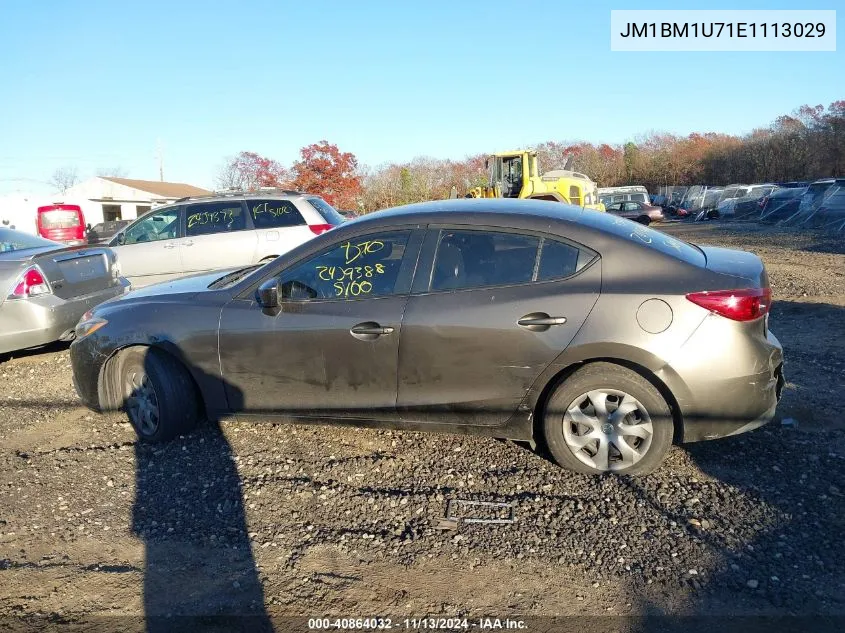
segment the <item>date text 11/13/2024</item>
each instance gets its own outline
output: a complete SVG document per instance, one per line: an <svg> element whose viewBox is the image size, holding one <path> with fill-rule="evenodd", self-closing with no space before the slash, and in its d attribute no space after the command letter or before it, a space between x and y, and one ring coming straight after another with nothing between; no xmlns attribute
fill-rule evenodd
<svg viewBox="0 0 845 633"><path fill-rule="evenodd" d="M384 617L370 617L366 618L308 618L308 630L389 630L393 629L418 630L464 631L469 630L527 630L527 623L520 619L488 617L481 617L471 620L467 618L435 618L431 617L415 618L402 618L396 619Z"/></svg>

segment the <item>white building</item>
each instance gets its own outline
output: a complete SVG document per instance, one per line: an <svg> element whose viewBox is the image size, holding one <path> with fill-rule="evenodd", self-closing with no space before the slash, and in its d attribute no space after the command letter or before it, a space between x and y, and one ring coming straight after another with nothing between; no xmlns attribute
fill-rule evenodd
<svg viewBox="0 0 845 633"><path fill-rule="evenodd" d="M94 225L104 221L118 219L129 220L135 218L156 206L171 202L182 197L208 195L213 192L187 184L106 177L94 177L70 188L63 194L19 193L0 196L0 227L12 227L32 234L36 233L36 211L38 207L59 203L76 204L82 208L86 224Z"/></svg>
<svg viewBox="0 0 845 633"><path fill-rule="evenodd" d="M212 192L189 184L110 177L93 177L68 189L64 194L54 198L70 204L79 204L87 222L93 225L104 221L133 219L148 211L153 207L168 203L184 197L208 195Z"/></svg>

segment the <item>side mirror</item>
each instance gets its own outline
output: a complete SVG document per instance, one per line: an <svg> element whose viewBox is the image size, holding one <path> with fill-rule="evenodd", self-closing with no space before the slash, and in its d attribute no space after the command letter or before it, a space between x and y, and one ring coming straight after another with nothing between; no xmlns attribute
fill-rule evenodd
<svg viewBox="0 0 845 633"><path fill-rule="evenodd" d="M280 311L280 290L278 278L273 278L263 283L258 289L256 298L264 313L273 316L277 315Z"/></svg>
<svg viewBox="0 0 845 633"><path fill-rule="evenodd" d="M116 236L116 243L119 245L124 245L126 241L126 238L125 233L121 232Z"/></svg>

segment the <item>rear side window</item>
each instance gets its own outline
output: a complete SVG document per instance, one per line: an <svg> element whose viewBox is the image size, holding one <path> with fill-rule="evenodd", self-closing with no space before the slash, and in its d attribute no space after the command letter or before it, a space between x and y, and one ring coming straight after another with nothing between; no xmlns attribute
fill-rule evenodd
<svg viewBox="0 0 845 633"><path fill-rule="evenodd" d="M292 202L288 200L248 200L246 204L256 229L280 228L296 226L305 224L301 214Z"/></svg>
<svg viewBox="0 0 845 633"><path fill-rule="evenodd" d="M306 199L321 215L327 223L336 226L341 224L347 219L337 211L337 210L324 200L318 197L313 197Z"/></svg>
<svg viewBox="0 0 845 633"><path fill-rule="evenodd" d="M532 281L540 241L538 237L508 233L444 230L440 235L431 282L431 290L447 290L524 283Z"/></svg>
<svg viewBox="0 0 845 633"><path fill-rule="evenodd" d="M582 249L570 244L550 239L544 238L542 244L538 271L536 281L547 281L569 277L582 269L596 257L595 253L586 249Z"/></svg>
<svg viewBox="0 0 845 633"><path fill-rule="evenodd" d="M198 204L188 206L186 210L187 224L187 236L196 236L242 230L247 227L242 204L238 201L227 201Z"/></svg>

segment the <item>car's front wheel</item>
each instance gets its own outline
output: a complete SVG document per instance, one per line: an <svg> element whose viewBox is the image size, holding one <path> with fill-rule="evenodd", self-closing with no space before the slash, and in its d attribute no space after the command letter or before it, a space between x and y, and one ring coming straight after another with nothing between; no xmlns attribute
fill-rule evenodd
<svg viewBox="0 0 845 633"><path fill-rule="evenodd" d="M195 427L199 419L199 407L194 383L183 365L169 354L157 349L146 347L133 347L122 351L110 364L110 377L122 398L122 407L140 440L152 442L162 442L186 433Z"/></svg>
<svg viewBox="0 0 845 633"><path fill-rule="evenodd" d="M553 391L544 408L543 423L547 446L558 464L574 471L587 474L611 472L618 474L641 475L650 473L660 465L671 447L674 428L671 410L658 390L644 377L630 369L612 363L596 362L584 366L576 371Z"/></svg>

